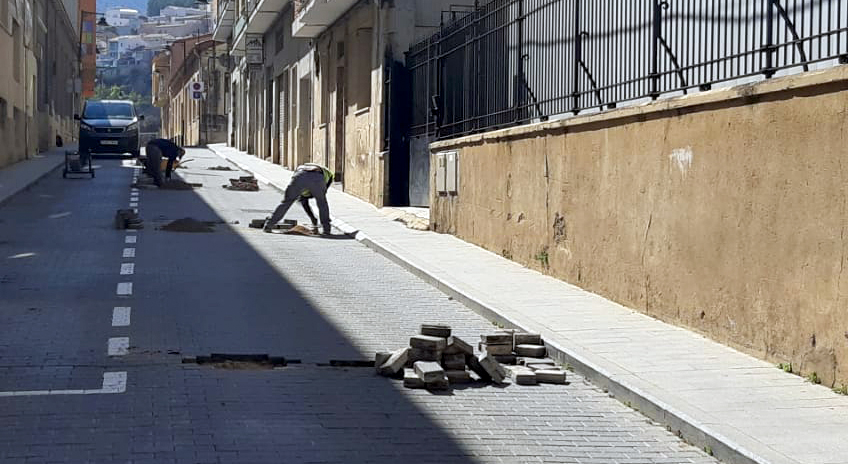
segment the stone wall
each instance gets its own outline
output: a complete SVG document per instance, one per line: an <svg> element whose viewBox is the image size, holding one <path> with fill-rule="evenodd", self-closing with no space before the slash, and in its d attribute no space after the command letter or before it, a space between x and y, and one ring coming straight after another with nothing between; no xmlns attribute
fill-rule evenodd
<svg viewBox="0 0 848 464"><path fill-rule="evenodd" d="M660 101L653 104L477 135L431 145L431 151L459 150L459 187L456 196L439 195L431 188L432 227L666 321L694 329L714 339L773 362L790 362L803 376L815 372L828 385L848 382L848 276L844 276L848 215L848 65L834 69ZM431 186L435 181L436 163L431 163Z"/></svg>

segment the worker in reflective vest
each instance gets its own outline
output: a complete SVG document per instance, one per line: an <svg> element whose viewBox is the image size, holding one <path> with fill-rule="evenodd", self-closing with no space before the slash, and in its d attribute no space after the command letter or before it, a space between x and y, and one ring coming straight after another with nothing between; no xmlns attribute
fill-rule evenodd
<svg viewBox="0 0 848 464"><path fill-rule="evenodd" d="M272 232L274 226L282 220L291 206L296 200L300 202L312 223L313 227L317 227L318 223L309 205L308 200L313 197L318 205L320 221L324 235L331 235L329 207L325 196L334 178L334 173L327 168L318 164L308 163L297 168L287 188L282 202L266 222L264 228L264 232Z"/></svg>

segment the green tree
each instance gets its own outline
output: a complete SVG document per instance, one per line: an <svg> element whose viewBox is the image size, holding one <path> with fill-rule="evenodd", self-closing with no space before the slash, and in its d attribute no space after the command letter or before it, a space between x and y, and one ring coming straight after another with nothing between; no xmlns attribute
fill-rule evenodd
<svg viewBox="0 0 848 464"><path fill-rule="evenodd" d="M158 16L162 8L169 6L195 7L195 0L148 0L147 7L147 16Z"/></svg>
<svg viewBox="0 0 848 464"><path fill-rule="evenodd" d="M95 99L108 100L129 100L133 101L135 105L140 106L150 103L142 95L137 92L118 85L113 85L111 86L99 86L95 88Z"/></svg>

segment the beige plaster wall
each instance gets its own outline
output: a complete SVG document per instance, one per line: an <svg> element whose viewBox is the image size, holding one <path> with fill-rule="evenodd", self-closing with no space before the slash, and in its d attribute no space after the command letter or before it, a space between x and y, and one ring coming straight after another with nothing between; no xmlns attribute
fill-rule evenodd
<svg viewBox="0 0 848 464"><path fill-rule="evenodd" d="M459 148L460 184L457 196L432 195L431 226L666 321L698 330L714 339L774 362L792 362L795 370L805 375L815 371L826 385L848 383L848 275L844 276L848 214L848 65L828 71L773 80L766 83L707 93L560 122L507 130L432 145L433 152Z"/></svg>

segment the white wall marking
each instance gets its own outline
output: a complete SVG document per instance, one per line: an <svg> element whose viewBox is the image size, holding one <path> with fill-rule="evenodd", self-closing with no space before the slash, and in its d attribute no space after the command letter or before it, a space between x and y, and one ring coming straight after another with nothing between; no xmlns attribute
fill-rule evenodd
<svg viewBox="0 0 848 464"><path fill-rule="evenodd" d="M122 296L128 296L132 295L133 289L133 284L130 282L126 282L117 284L117 295Z"/></svg>
<svg viewBox="0 0 848 464"><path fill-rule="evenodd" d="M129 337L117 337L113 338L108 338L108 356L122 356L128 354L129 346Z"/></svg>
<svg viewBox="0 0 848 464"><path fill-rule="evenodd" d="M691 147L687 146L686 148L677 149L673 150L669 158L677 167L683 176L685 178L693 163L693 152Z"/></svg>
<svg viewBox="0 0 848 464"><path fill-rule="evenodd" d="M135 256L135 248L124 248L123 251L122 257L125 258L134 258Z"/></svg>
<svg viewBox="0 0 848 464"><path fill-rule="evenodd" d="M112 327L124 327L130 325L131 307L115 307L113 311L112 322Z"/></svg>
<svg viewBox="0 0 848 464"><path fill-rule="evenodd" d="M134 263L122 263L120 271L120 275L133 275L134 273Z"/></svg>

